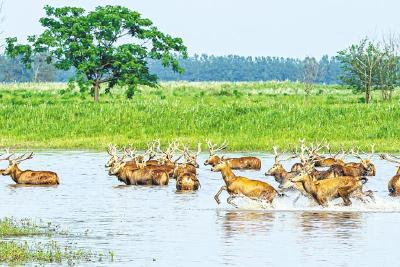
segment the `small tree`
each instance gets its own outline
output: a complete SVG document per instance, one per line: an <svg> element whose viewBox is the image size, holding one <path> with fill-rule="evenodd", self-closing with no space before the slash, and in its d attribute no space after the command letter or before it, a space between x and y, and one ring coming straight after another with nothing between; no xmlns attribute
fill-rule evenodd
<svg viewBox="0 0 400 267"><path fill-rule="evenodd" d="M377 89L381 90L382 94L382 98L385 100L390 100L395 87L399 85L399 65L400 57L398 53L399 49L398 42L391 36L387 37L389 38L383 40L383 46L381 51L381 55L379 64L377 80Z"/></svg>
<svg viewBox="0 0 400 267"><path fill-rule="evenodd" d="M354 88L354 89L365 93L365 103L369 103L372 96L371 94L377 79L378 74L382 57L382 54L377 45L365 38L359 44L355 44L344 50L338 52L338 58L341 63L341 66L344 74L340 78L344 83Z"/></svg>
<svg viewBox="0 0 400 267"><path fill-rule="evenodd" d="M128 94L132 95L133 90L140 84L151 86L157 86L157 76L150 74L147 61L151 59L160 60L164 67L171 67L174 72L182 72L183 70L178 63L177 57L187 58L187 50L183 43L182 39L172 37L159 31L149 19L143 18L139 13L120 6L110 6L98 7L93 11L87 13L83 8L69 7L56 8L49 6L45 6L46 16L40 19L40 23L45 29L43 33L38 36L28 36L28 44L17 44L17 38L7 38L6 53L10 56L15 57L21 54L24 63L27 67L31 67L35 55L44 53L48 55L46 61L53 64L59 69L68 70L73 66L76 70L76 79L81 88L90 88L95 101L99 101L100 84L108 84L107 92L116 85L129 87Z"/></svg>
<svg viewBox="0 0 400 267"><path fill-rule="evenodd" d="M303 82L305 87L305 91L307 95L309 95L314 87L314 84L316 81L318 73L319 65L317 61L314 57L306 57L303 62Z"/></svg>

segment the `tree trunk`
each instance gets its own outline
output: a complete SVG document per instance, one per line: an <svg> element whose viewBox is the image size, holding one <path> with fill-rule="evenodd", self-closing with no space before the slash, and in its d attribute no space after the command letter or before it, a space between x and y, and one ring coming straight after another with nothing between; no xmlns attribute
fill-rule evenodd
<svg viewBox="0 0 400 267"><path fill-rule="evenodd" d="M368 104L369 104L370 100L370 86L367 86L365 89L365 103Z"/></svg>
<svg viewBox="0 0 400 267"><path fill-rule="evenodd" d="M100 85L99 81L95 81L93 84L93 88L94 102L99 102L99 97Z"/></svg>

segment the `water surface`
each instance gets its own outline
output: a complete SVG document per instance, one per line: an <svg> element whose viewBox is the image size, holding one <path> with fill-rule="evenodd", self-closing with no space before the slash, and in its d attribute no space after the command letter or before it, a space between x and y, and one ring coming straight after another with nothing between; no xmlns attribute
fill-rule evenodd
<svg viewBox="0 0 400 267"><path fill-rule="evenodd" d="M276 199L274 208L264 209L252 201L239 200L240 210L226 204L226 192L221 195L221 205L217 205L213 197L223 184L221 173L214 173L201 164L199 177L202 187L197 193L176 193L174 180L166 187L146 187L124 186L114 177L108 176L104 166L108 158L107 153L50 151L37 153L34 158L21 164L21 168L53 170L59 174L62 183L57 187L16 187L10 177L0 177L0 215L54 222L74 234L77 245L95 251L113 250L117 254L114 262L102 262L106 266L218 266L224 265L237 266L376 266L397 266L400 259L397 248L400 235L400 200L387 197L387 181L395 172L396 166L376 159L377 176L370 179L365 188L374 190L377 198L376 203L365 204L353 200L353 207L338 207L334 205L324 209L316 206L303 198L294 206L291 201L298 195L292 194L287 198ZM262 171L234 171L242 175L267 181L276 187L274 180L262 175L273 163L273 156L259 154L263 161ZM203 163L207 155L203 153L198 160ZM102 263L85 263L96 266Z"/></svg>

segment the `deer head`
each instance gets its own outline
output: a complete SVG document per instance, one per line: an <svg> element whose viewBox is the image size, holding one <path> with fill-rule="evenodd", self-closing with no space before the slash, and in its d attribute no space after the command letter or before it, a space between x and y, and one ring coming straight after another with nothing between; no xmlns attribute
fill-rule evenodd
<svg viewBox="0 0 400 267"><path fill-rule="evenodd" d="M220 162L221 160L221 158L220 157L216 155L216 152L223 150L227 147L227 144L225 140L220 146L215 145L217 144L212 144L212 143L209 139L207 142L208 148L210 155L208 159L204 162L204 165L210 165L214 166Z"/></svg>
<svg viewBox="0 0 400 267"><path fill-rule="evenodd" d="M125 156L126 155L122 156L122 158L117 160L109 170L109 175L115 175L117 174L125 167L126 163L124 160L125 160Z"/></svg>
<svg viewBox="0 0 400 267"><path fill-rule="evenodd" d="M14 154L9 155L8 157L3 160L9 160L9 166L4 170L2 174L5 175L10 175L12 171L16 169L19 164L23 161L34 158L33 157L33 152L29 153L26 153L17 157L14 157Z"/></svg>

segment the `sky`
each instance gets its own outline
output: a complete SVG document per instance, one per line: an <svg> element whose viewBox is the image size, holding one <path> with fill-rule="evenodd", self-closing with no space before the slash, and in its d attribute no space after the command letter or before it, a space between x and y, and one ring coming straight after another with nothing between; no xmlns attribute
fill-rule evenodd
<svg viewBox="0 0 400 267"><path fill-rule="evenodd" d="M122 5L138 11L145 17L150 18L159 29L174 36L183 38L190 54L203 54L226 55L233 54L247 56L271 56L304 58L306 56L320 57L325 54L332 56L338 51L345 48L367 36L371 38L378 39L385 35L400 33L400 21L398 14L400 7L400 0L123 0L16 0L4 0L3 11L4 20L1 26L3 30L3 37L17 36L22 41L29 35L40 33L41 29L38 19L44 15L43 6L47 4L55 6L79 6L90 10L99 5Z"/></svg>

